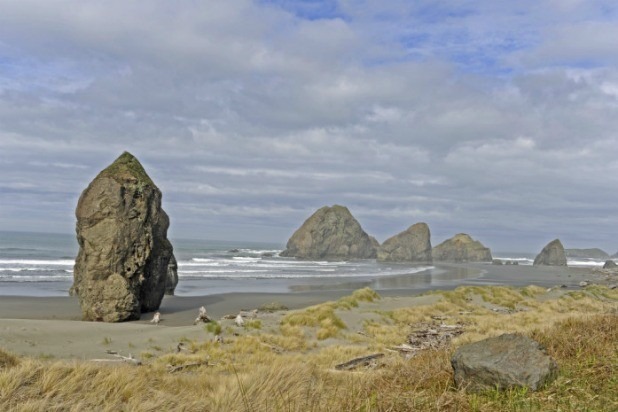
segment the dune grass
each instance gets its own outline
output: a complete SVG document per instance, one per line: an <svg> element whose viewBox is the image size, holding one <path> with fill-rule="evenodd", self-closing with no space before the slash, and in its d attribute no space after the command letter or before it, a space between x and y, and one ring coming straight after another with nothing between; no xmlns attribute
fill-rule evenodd
<svg viewBox="0 0 618 412"><path fill-rule="evenodd" d="M277 332L253 329L240 336L232 336L222 344L206 340L187 343L188 351L150 354L143 357L144 365L139 367L122 364L101 364L82 361L51 361L18 357L0 350L0 410L17 411L62 410L76 411L91 410L114 411L121 410L290 411L406 411L410 410L445 411L602 411L617 410L618 376L618 292L597 287L574 294L568 293L549 299L536 299L546 292L536 288L460 288L450 292L439 292L442 297L436 304L395 309L363 324L363 333L359 339L347 340L341 315L351 310L379 313L379 298L365 291L336 302L329 302L283 315ZM541 391L511 390L468 394L453 387L450 357L456 345L513 330L537 339L557 361L560 368L559 378ZM424 352L408 361L387 349L391 345L403 343L415 323L436 321L431 317L439 317L441 322L463 324L465 332L447 348ZM338 363L375 352L387 353L378 368L340 373L332 368ZM336 334L328 337L331 344L323 346L319 330L336 329ZM171 374L169 366L196 365ZM493 312L495 306L514 310L509 312Z"/></svg>

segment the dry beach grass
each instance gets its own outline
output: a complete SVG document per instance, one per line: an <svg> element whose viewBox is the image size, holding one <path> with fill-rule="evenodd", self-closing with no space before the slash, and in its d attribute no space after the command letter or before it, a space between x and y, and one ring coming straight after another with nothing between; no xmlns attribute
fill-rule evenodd
<svg viewBox="0 0 618 412"><path fill-rule="evenodd" d="M363 289L348 297L299 310L260 313L252 327L236 328L232 321L222 320L215 326L197 326L199 337L176 336L183 349L161 347L143 353L141 367L119 362L105 363L84 360L60 360L23 357L0 351L0 410L38 411L81 410L296 411L384 411L429 410L475 411L530 410L575 410L606 411L617 410L618 376L618 291L595 285L580 291L552 290L532 286L523 288L499 287L465 287L408 298L381 298L371 290ZM525 390L493 391L472 395L454 388L450 363L453 348L466 342L513 331L521 332L540 341L561 366L558 379L539 392L532 393ZM413 328L426 323L462 324L464 333L453 339L451 345L421 352L407 360L391 348L406 342ZM386 353L374 366L347 372L334 370L336 364L373 353ZM224 336L223 344L212 341L216 331ZM114 348L114 340L102 347Z"/></svg>

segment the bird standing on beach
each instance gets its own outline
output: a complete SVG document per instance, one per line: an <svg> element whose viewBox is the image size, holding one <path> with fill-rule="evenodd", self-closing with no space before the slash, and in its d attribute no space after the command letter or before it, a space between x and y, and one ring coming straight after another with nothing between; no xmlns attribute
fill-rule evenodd
<svg viewBox="0 0 618 412"><path fill-rule="evenodd" d="M159 323L161 319L160 318L160 312L156 311L154 315L152 321L151 319L151 323L153 323L158 326Z"/></svg>
<svg viewBox="0 0 618 412"><path fill-rule="evenodd" d="M236 325L240 327L244 326L244 321L240 312L236 317L235 320Z"/></svg>

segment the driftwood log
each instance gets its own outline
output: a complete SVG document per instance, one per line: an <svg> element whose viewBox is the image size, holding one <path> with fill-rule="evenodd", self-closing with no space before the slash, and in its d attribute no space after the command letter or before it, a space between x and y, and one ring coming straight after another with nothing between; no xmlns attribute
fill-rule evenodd
<svg viewBox="0 0 618 412"><path fill-rule="evenodd" d="M142 363L139 359L133 358L132 354L129 354L129 356L122 356L119 352L111 350L107 350L106 353L113 356L118 359L91 359L92 362L124 362L132 364L139 367Z"/></svg>
<svg viewBox="0 0 618 412"><path fill-rule="evenodd" d="M350 370L355 369L362 366L369 366L373 364L375 360L384 357L384 353L379 353L366 356L353 359L344 363L339 364L335 366L335 370Z"/></svg>

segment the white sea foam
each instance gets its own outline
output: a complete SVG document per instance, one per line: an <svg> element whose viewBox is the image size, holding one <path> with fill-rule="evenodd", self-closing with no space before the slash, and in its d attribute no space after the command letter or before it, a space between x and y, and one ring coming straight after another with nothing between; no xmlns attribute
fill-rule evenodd
<svg viewBox="0 0 618 412"><path fill-rule="evenodd" d="M72 265L76 264L74 260L61 259L57 260L47 260L17 259L0 259L0 265L29 265L52 266L63 266Z"/></svg>

